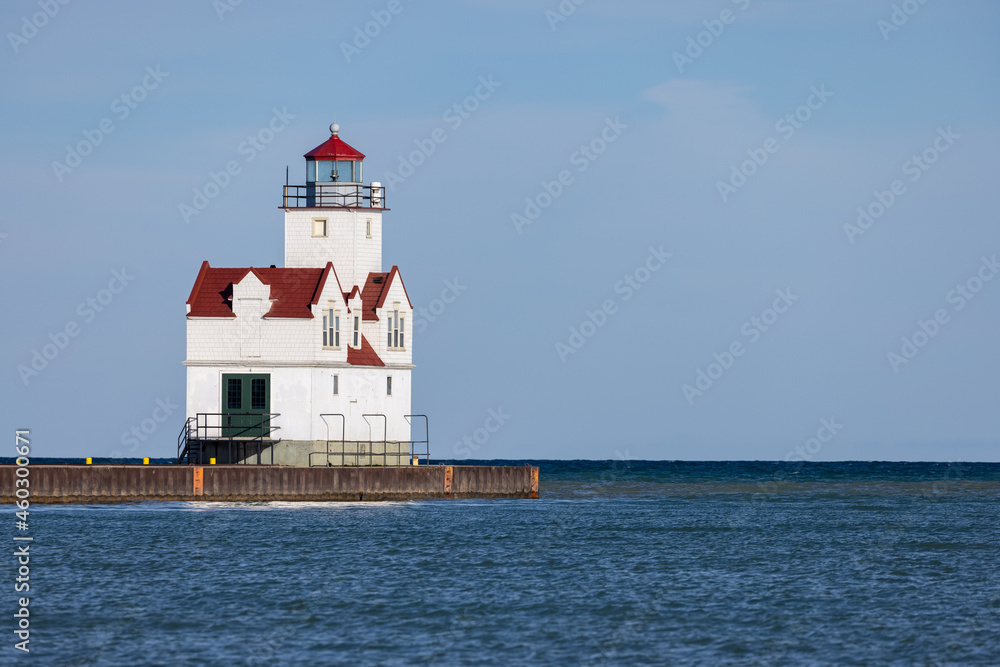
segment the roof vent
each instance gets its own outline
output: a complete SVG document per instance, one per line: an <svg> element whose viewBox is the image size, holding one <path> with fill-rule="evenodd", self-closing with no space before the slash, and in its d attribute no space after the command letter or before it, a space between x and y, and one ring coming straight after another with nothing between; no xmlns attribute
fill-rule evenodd
<svg viewBox="0 0 1000 667"><path fill-rule="evenodd" d="M271 269L275 269L276 267L277 266L273 264L271 265L270 266Z"/></svg>

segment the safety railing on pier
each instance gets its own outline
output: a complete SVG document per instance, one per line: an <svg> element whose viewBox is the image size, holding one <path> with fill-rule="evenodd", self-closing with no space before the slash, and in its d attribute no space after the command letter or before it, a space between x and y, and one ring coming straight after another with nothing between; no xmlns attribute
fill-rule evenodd
<svg viewBox="0 0 1000 667"><path fill-rule="evenodd" d="M206 443L214 446L216 451L223 445L227 447L229 463L240 460L249 464L248 452L256 451L257 464L261 464L261 454L265 441L273 441L273 433L281 428L272 424L273 419L281 413L200 413L187 419L178 437L178 463L202 463Z"/></svg>
<svg viewBox="0 0 1000 667"><path fill-rule="evenodd" d="M395 441L387 440L387 417L383 414L366 414L362 415L369 426L369 441L357 440L349 442L345 440L346 420L345 415L338 413L325 413L320 415L327 427L326 451L313 452L309 454L309 467L354 466L375 466L380 461L383 466L387 465L390 458L395 459L397 466L400 458L405 457L408 465L414 458L423 460L424 465L429 464L429 427L427 415L404 415L408 422L414 417L424 418L425 424L425 436L424 440ZM381 418L383 422L383 440L372 439L370 418ZM332 425L328 418L339 418L341 434L339 440L332 438Z"/></svg>

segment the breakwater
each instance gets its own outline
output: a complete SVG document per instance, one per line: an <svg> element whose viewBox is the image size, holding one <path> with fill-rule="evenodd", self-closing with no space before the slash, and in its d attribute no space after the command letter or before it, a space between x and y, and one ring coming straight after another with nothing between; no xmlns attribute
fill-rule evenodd
<svg viewBox="0 0 1000 667"><path fill-rule="evenodd" d="M30 502L44 504L84 504L145 501L376 501L447 498L538 498L539 468L530 466L454 466L448 465L381 467L342 467L304 468L281 466L233 465L198 466L182 465L107 465L31 464L30 469ZM0 503L13 503L15 499L15 465L0 465Z"/></svg>

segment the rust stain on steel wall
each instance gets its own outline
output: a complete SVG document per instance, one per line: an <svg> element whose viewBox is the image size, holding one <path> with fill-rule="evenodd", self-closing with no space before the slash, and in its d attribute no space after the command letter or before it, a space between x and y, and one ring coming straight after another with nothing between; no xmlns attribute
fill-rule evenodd
<svg viewBox="0 0 1000 667"><path fill-rule="evenodd" d="M530 497L536 499L539 497L539 467L530 467Z"/></svg>
<svg viewBox="0 0 1000 667"><path fill-rule="evenodd" d="M452 495L453 482L454 468L451 466L444 466L444 481L443 488L445 497L449 499Z"/></svg>
<svg viewBox="0 0 1000 667"><path fill-rule="evenodd" d="M204 469L201 467L195 467L193 470L193 496L203 496Z"/></svg>

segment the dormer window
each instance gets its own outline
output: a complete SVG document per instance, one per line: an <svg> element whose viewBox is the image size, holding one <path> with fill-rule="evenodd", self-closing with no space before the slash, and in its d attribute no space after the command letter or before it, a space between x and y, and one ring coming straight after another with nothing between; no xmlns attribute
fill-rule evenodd
<svg viewBox="0 0 1000 667"><path fill-rule="evenodd" d="M388 319L387 338L387 348L396 349L401 349L405 348L405 315L400 316L399 305L395 303L393 311L389 311Z"/></svg>
<svg viewBox="0 0 1000 667"><path fill-rule="evenodd" d="M340 349L340 311L333 309L328 309L323 317L323 347L329 349Z"/></svg>

